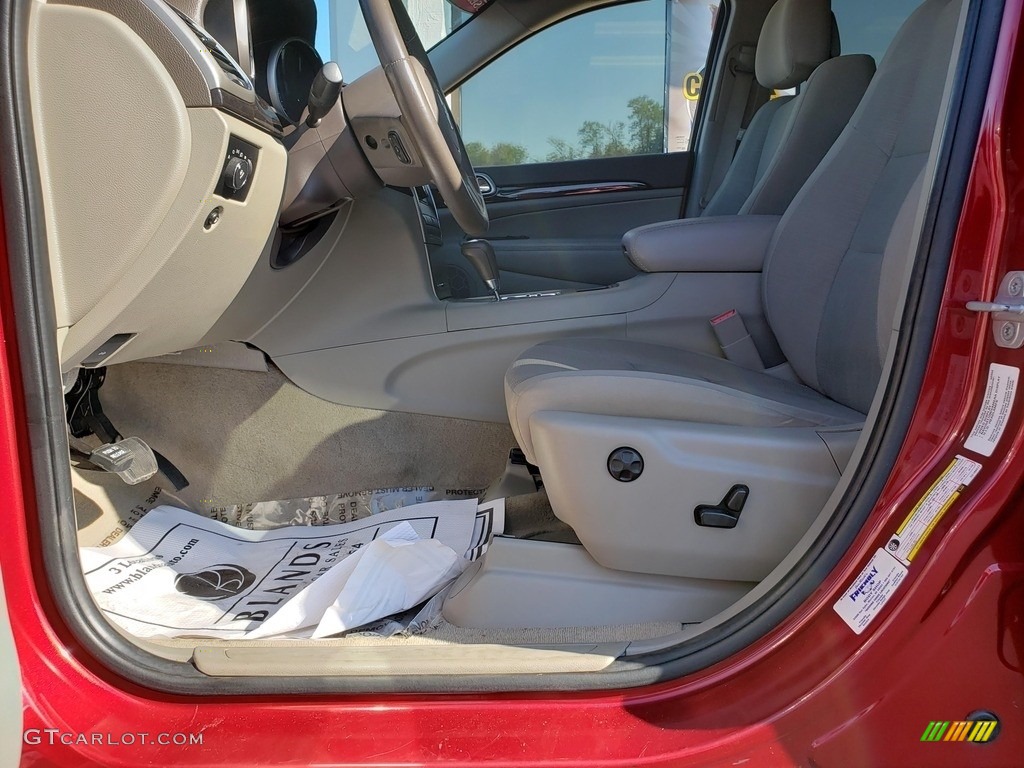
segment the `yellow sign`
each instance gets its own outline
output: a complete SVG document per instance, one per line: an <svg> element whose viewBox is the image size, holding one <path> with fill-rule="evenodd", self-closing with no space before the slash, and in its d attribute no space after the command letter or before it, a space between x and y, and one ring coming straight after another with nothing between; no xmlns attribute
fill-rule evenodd
<svg viewBox="0 0 1024 768"><path fill-rule="evenodd" d="M683 83L683 93L685 98L690 101L695 101L699 99L700 95L703 78L703 74L699 72L688 73L684 78Z"/></svg>

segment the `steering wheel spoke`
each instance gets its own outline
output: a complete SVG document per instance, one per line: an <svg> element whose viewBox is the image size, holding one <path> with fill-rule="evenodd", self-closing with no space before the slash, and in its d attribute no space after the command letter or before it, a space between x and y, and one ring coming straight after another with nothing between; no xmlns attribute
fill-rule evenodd
<svg viewBox="0 0 1024 768"><path fill-rule="evenodd" d="M487 232L488 216L485 202L475 181L475 172L446 99L413 24L401 0L359 0L372 40L402 115L402 122L406 127L417 152L456 221L468 235L479 237Z"/></svg>

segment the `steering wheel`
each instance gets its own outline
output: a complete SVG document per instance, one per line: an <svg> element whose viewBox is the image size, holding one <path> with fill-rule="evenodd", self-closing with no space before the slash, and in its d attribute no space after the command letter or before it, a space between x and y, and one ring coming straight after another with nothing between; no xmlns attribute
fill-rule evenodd
<svg viewBox="0 0 1024 768"><path fill-rule="evenodd" d="M447 102L416 30L401 0L360 0L362 11L375 49L406 124L429 172L454 218L469 236L483 236L488 226L487 209L476 180L475 172Z"/></svg>

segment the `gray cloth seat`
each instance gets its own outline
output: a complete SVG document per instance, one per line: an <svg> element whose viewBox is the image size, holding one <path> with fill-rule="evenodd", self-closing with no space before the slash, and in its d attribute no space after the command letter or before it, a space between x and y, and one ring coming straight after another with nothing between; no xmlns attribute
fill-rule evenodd
<svg viewBox="0 0 1024 768"><path fill-rule="evenodd" d="M850 120L874 74L875 63L869 55L839 55L839 38L828 0L779 0L768 14L759 37L754 69L758 84L771 91L800 87L797 95L776 97L760 107L748 126L725 177L700 215L782 214Z"/></svg>
<svg viewBox="0 0 1024 768"><path fill-rule="evenodd" d="M919 210L926 163L934 137L961 4L961 0L925 0L897 34L850 124L786 210L768 247L762 280L765 315L789 364L802 384L798 385L718 359L673 348L611 340L564 339L529 348L509 369L505 382L509 418L527 458L537 463L530 423L535 414L548 411L753 426L827 425L862 421L874 396L890 341L898 298L911 257L914 224Z"/></svg>
<svg viewBox="0 0 1024 768"><path fill-rule="evenodd" d="M530 415L545 410L569 410L579 413L608 414L638 418L663 418L670 413L673 419L721 424L778 427L795 426L835 427L862 422L863 414L833 401L808 386L765 373L737 366L722 358L656 345L616 339L569 338L539 344L512 365L505 379L506 395L512 429L524 453L533 460L534 454L529 425Z"/></svg>

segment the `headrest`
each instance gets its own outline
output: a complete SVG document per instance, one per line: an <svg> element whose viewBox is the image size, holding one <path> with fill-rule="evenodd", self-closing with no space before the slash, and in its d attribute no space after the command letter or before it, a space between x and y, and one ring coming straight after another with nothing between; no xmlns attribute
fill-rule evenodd
<svg viewBox="0 0 1024 768"><path fill-rule="evenodd" d="M768 14L761 31L756 53L755 71L758 82L767 89L785 89L794 87L805 81L816 67L830 57L833 44L833 19L830 7L830 0L778 0Z"/></svg>

